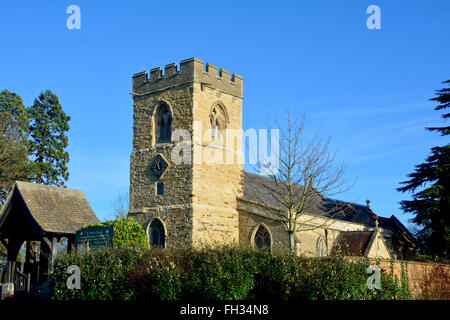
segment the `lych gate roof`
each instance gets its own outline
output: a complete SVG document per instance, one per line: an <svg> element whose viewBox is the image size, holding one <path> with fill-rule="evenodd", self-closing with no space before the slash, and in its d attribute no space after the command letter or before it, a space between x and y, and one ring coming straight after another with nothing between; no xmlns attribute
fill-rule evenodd
<svg viewBox="0 0 450 320"><path fill-rule="evenodd" d="M24 207L33 223L37 223L44 232L50 233L73 234L84 225L98 223L99 221L82 191L65 188L35 184L27 182L16 181L12 191L0 212L0 231L8 216L15 214L15 207ZM22 204L17 203L21 200Z"/></svg>

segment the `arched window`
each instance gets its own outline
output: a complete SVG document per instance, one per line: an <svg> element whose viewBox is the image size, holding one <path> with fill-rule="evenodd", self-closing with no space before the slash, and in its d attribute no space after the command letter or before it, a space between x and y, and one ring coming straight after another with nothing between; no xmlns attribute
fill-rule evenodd
<svg viewBox="0 0 450 320"><path fill-rule="evenodd" d="M164 226L160 220L158 219L154 219L150 225L148 234L150 245L157 248L165 248L165 231Z"/></svg>
<svg viewBox="0 0 450 320"><path fill-rule="evenodd" d="M260 225L257 230L254 236L254 244L256 248L261 249L265 249L270 250L271 246L271 238L268 230L262 225Z"/></svg>
<svg viewBox="0 0 450 320"><path fill-rule="evenodd" d="M317 242L317 256L319 257L323 257L327 256L326 247L324 239L321 237L320 236Z"/></svg>
<svg viewBox="0 0 450 320"><path fill-rule="evenodd" d="M224 109L219 105L215 105L211 110L210 116L211 130L211 134L213 139L220 139L222 138L224 134L224 130L226 129L226 115Z"/></svg>
<svg viewBox="0 0 450 320"><path fill-rule="evenodd" d="M169 142L171 141L172 125L172 114L169 107L165 102L161 102L158 107L155 117L155 130L156 142L160 143Z"/></svg>

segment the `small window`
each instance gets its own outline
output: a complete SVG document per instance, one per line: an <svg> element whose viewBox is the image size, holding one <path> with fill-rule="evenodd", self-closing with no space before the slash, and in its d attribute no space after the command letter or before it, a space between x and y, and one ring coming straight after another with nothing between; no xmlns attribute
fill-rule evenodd
<svg viewBox="0 0 450 320"><path fill-rule="evenodd" d="M164 193L164 182L162 181L158 181L156 184L156 194L160 196L162 196Z"/></svg>
<svg viewBox="0 0 450 320"><path fill-rule="evenodd" d="M259 226L255 234L254 241L256 248L261 249L270 250L271 245L271 241L269 232L268 231L263 225Z"/></svg>
<svg viewBox="0 0 450 320"><path fill-rule="evenodd" d="M156 141L159 143L171 142L172 124L172 114L169 107L166 103L160 103L157 110L155 120L155 129Z"/></svg>
<svg viewBox="0 0 450 320"><path fill-rule="evenodd" d="M151 224L149 230L149 241L151 246L157 248L165 248L165 231L164 227L162 223L159 219L154 219Z"/></svg>
<svg viewBox="0 0 450 320"><path fill-rule="evenodd" d="M224 110L218 105L217 105L212 108L210 115L211 131L211 135L214 140L221 140L224 134L224 130L226 129L226 118Z"/></svg>
<svg viewBox="0 0 450 320"><path fill-rule="evenodd" d="M317 243L317 256L320 257L326 257L327 255L325 242L323 238L321 237L320 237Z"/></svg>

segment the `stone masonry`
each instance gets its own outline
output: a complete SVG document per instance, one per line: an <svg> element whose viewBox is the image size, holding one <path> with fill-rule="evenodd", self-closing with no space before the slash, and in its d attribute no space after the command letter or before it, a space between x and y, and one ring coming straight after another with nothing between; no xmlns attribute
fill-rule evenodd
<svg viewBox="0 0 450 320"><path fill-rule="evenodd" d="M195 58L180 61L179 69L176 63L166 65L163 73L160 67L135 74L133 80L134 119L133 124L133 148L130 161L130 216L140 223L148 233L150 244L169 248L207 243L238 243L242 245L256 245L256 233L266 247L273 249L289 247L288 234L279 220L270 216L252 197L244 187L248 182L257 181L256 186L260 186L262 177L256 178L243 171L242 150L243 78ZM394 258L402 250L396 248L393 233L410 237L396 218L382 218L382 228L374 224L377 217L368 206L348 204L352 209L347 217L336 219L313 212L304 214L299 221L303 231L298 231L295 236L296 250L299 254L325 256L330 254L335 244L343 245L350 240L351 250L364 252L368 257ZM189 161L180 161L177 155L188 156ZM186 142L185 147L180 150L180 142ZM179 135L180 130L187 134L187 142L186 135ZM260 189L258 194L263 195L264 189ZM232 140L228 135L231 131Z"/></svg>
<svg viewBox="0 0 450 320"><path fill-rule="evenodd" d="M238 242L239 224L236 195L242 193L240 181L243 165L235 162L228 164L205 163L202 158L202 154L224 151L226 146L215 148L209 146L210 113L213 107L218 105L225 111L227 128L242 129L243 78L210 64L205 65L200 59L192 58L180 62L179 71L176 63L165 66L164 76L161 68L151 69L149 78L147 72L136 73L133 77L134 120L133 131L133 150L131 155L130 192L130 215L147 229L153 218L159 218L165 226L167 247L210 242ZM168 105L172 114L172 131L183 128L189 132L193 140L191 151L193 154L191 163L175 164L170 158L176 142L157 143L155 135L155 115L161 101ZM163 175L158 179L150 169L152 162L159 153L169 164ZM164 195L156 195L156 184L158 180L164 183ZM237 141L236 150L242 149L241 141Z"/></svg>

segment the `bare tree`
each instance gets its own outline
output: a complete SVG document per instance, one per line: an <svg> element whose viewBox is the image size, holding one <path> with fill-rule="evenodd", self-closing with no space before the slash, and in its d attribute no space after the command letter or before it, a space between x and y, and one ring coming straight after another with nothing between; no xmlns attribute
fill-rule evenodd
<svg viewBox="0 0 450 320"><path fill-rule="evenodd" d="M127 192L121 192L119 191L115 199L112 203L112 214L114 218L127 218L128 213L129 209L129 193Z"/></svg>
<svg viewBox="0 0 450 320"><path fill-rule="evenodd" d="M256 189L254 193L256 200L272 218L280 221L289 236L289 249L295 251L295 232L317 229L330 222L328 218L338 214L345 214L349 210L353 210L352 206L345 202L333 200L328 198L349 190L356 181L349 185L344 177L346 170L346 164L335 165L336 152L329 152L330 138L324 140L316 133L308 143L304 141L304 133L305 115L300 120L292 119L288 111L284 127L276 120L275 124L279 132L279 155L274 155L278 164L278 170L268 170L268 166L258 161L256 167L259 172L263 171L268 175L268 179L260 179L258 185L252 184ZM269 133L273 127L267 125Z"/></svg>

